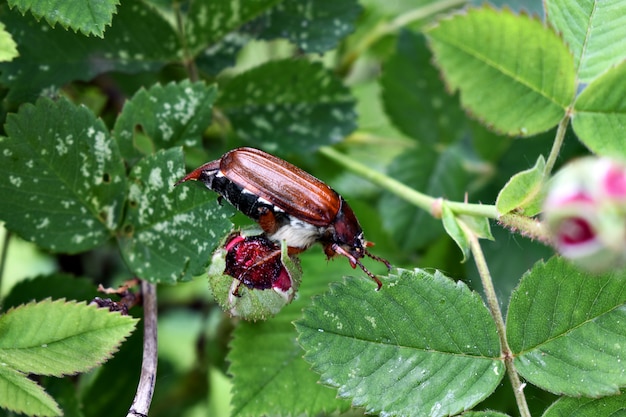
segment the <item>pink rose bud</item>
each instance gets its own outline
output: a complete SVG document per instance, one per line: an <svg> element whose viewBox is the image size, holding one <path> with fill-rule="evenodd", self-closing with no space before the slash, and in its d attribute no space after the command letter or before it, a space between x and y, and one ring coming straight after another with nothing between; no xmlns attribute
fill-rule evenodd
<svg viewBox="0 0 626 417"><path fill-rule="evenodd" d="M622 267L626 264L626 165L608 158L586 157L570 163L559 171L550 182L543 208L543 218L558 252L582 268L592 272L601 272Z"/></svg>

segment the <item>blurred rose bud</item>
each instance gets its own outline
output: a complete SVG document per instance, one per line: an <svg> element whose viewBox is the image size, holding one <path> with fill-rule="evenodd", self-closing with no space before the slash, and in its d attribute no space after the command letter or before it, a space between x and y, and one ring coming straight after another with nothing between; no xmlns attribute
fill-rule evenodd
<svg viewBox="0 0 626 417"><path fill-rule="evenodd" d="M543 208L543 216L555 246L562 255L574 262L582 268L592 272L600 272L625 266L626 259L626 165L607 158L587 157L572 162L559 171L550 182Z"/></svg>
<svg viewBox="0 0 626 417"><path fill-rule="evenodd" d="M234 316L249 320L263 320L276 314L294 298L300 279L301 273L297 259L287 256L286 249L269 240L264 234L250 235L258 230L236 232L229 235L214 254L209 271L209 282L212 293L223 309Z"/></svg>

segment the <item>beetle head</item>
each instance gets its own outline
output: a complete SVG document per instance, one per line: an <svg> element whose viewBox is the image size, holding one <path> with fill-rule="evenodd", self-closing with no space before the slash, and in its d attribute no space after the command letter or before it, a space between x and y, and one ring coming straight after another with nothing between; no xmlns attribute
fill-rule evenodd
<svg viewBox="0 0 626 417"><path fill-rule="evenodd" d="M326 252L329 257L335 254L338 254L347 257L353 269L358 265L370 278L372 278L378 285L377 291L382 287L382 282L361 263L360 258L367 255L373 259L384 263L388 269L392 269L390 264L387 260L371 254L365 248L374 244L364 239L362 230L352 210L345 200L341 197L341 206L333 225L334 229L332 243L326 247Z"/></svg>

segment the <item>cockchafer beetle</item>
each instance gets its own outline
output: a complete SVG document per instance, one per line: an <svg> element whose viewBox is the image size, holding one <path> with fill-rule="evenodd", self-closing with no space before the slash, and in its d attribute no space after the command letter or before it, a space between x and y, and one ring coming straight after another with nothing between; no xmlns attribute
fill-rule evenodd
<svg viewBox="0 0 626 417"><path fill-rule="evenodd" d="M210 189L218 193L240 211L257 222L270 240L275 242L286 241L290 255L304 251L316 242L321 242L326 255L330 258L337 254L347 257L353 269L358 266L381 287L383 283L361 263L359 259L366 255L385 264L391 270L391 264L383 258L371 254L366 248L374 244L364 239L363 232L354 213L342 196L318 179L301 169L275 156L254 148L243 147L229 151L220 158L202 165L177 182L177 184L191 180L201 181Z"/></svg>

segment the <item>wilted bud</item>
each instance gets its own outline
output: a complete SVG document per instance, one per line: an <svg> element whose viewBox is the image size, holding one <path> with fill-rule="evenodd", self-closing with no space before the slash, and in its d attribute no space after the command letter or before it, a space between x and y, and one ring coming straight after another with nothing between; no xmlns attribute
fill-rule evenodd
<svg viewBox="0 0 626 417"><path fill-rule="evenodd" d="M282 247L269 240L264 234L249 236L241 232L235 232L227 237L224 242L214 253L209 271L209 284L214 296L223 309L234 316L249 320L265 319L276 314L293 299L299 284L301 274L297 259L288 257L286 247Z"/></svg>
<svg viewBox="0 0 626 417"><path fill-rule="evenodd" d="M618 162L605 158L587 157L572 162L558 172L550 182L543 208L543 216L557 250L565 257L571 260L581 267L592 272L600 272L625 266L626 258L626 166Z"/></svg>

